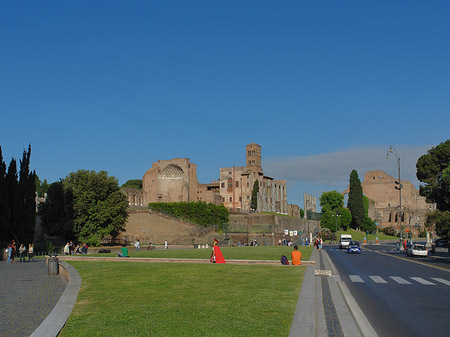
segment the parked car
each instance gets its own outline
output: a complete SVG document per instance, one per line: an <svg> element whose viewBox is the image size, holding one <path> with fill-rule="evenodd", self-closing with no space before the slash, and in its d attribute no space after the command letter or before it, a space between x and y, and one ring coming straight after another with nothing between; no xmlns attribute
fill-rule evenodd
<svg viewBox="0 0 450 337"><path fill-rule="evenodd" d="M361 250L360 245L358 241L352 241L348 244L347 253L349 254L356 253L360 254L361 252Z"/></svg>
<svg viewBox="0 0 450 337"><path fill-rule="evenodd" d="M438 247L446 247L450 246L448 244L449 239L447 238L440 238L435 240L435 246Z"/></svg>
<svg viewBox="0 0 450 337"><path fill-rule="evenodd" d="M407 249L406 254L411 257L416 256L418 256L427 257L428 253L428 252L425 245L421 244L413 244Z"/></svg>
<svg viewBox="0 0 450 337"><path fill-rule="evenodd" d="M349 234L341 234L340 236L339 245L339 249L346 248L347 248L349 244L352 240L352 236Z"/></svg>

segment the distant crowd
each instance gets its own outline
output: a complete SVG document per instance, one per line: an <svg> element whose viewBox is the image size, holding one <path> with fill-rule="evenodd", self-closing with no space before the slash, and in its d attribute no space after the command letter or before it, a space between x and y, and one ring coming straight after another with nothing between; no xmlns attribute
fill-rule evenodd
<svg viewBox="0 0 450 337"><path fill-rule="evenodd" d="M15 240L12 240L12 243L8 245L7 250L6 250L8 258L7 259L7 263L16 263L15 259L19 256L19 262L34 262L34 248L32 243L28 244L28 245L21 243L17 249L17 246Z"/></svg>
<svg viewBox="0 0 450 337"><path fill-rule="evenodd" d="M87 254L88 250L88 246L86 243L74 245L75 244L71 241L69 242L67 242L63 249L64 256L65 255L76 255Z"/></svg>

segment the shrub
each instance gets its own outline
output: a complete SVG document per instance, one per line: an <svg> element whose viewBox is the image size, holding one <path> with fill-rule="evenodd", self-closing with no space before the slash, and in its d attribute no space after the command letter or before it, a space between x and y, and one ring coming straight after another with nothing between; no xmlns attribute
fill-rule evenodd
<svg viewBox="0 0 450 337"><path fill-rule="evenodd" d="M426 229L422 229L424 230L419 231L419 238L426 238L427 234L427 233Z"/></svg>
<svg viewBox="0 0 450 337"><path fill-rule="evenodd" d="M326 228L323 228L319 231L318 236L319 236L324 240L331 240L332 236L332 233L330 229Z"/></svg>
<svg viewBox="0 0 450 337"><path fill-rule="evenodd" d="M392 226L388 226L388 227L383 228L383 230L382 230L384 234L393 236L397 236L398 234L397 230Z"/></svg>
<svg viewBox="0 0 450 337"><path fill-rule="evenodd" d="M218 226L218 230L223 230L223 225L229 222L229 214L227 209L222 205L217 205L210 203L202 202L197 202L159 203L150 203L149 208L150 210L171 216L188 222L206 227L216 225Z"/></svg>

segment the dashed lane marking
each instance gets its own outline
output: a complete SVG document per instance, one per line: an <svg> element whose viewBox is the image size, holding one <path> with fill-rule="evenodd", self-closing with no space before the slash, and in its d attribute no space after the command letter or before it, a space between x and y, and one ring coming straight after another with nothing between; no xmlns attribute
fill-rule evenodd
<svg viewBox="0 0 450 337"><path fill-rule="evenodd" d="M352 282L357 283L364 283L365 281L358 275L349 275L350 278Z"/></svg>
<svg viewBox="0 0 450 337"><path fill-rule="evenodd" d="M415 281L424 285L436 285L436 284L426 280L420 277L409 277Z"/></svg>
<svg viewBox="0 0 450 337"><path fill-rule="evenodd" d="M385 284L389 282L385 281L382 277L378 276L369 276L374 282L380 284Z"/></svg>
<svg viewBox="0 0 450 337"><path fill-rule="evenodd" d="M401 277L394 276L390 276L391 280L392 279L399 284L412 284L412 283L406 280Z"/></svg>
<svg viewBox="0 0 450 337"><path fill-rule="evenodd" d="M444 284L450 286L450 281L440 278L432 278L433 280Z"/></svg>

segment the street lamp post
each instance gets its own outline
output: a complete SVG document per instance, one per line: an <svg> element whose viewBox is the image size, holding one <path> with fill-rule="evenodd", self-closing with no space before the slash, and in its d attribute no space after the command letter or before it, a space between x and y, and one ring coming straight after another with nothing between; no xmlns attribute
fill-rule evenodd
<svg viewBox="0 0 450 337"><path fill-rule="evenodd" d="M400 158L394 146L391 145L388 152L387 153L386 159L390 159L389 154L390 153L394 154L395 157L397 162L398 168L398 181L395 181L396 186L395 187L399 192L399 217L400 237L400 248L399 246L400 252L404 250L403 244L402 225L402 207L401 200L402 202L401 196L401 192L402 188L400 170Z"/></svg>
<svg viewBox="0 0 450 337"><path fill-rule="evenodd" d="M335 230L336 236L336 241L337 239L338 223L338 217L341 217L341 215L337 213L337 211L334 212L336 213L331 215L334 217L335 217L336 223L336 232ZM332 240L333 242L333 239Z"/></svg>

